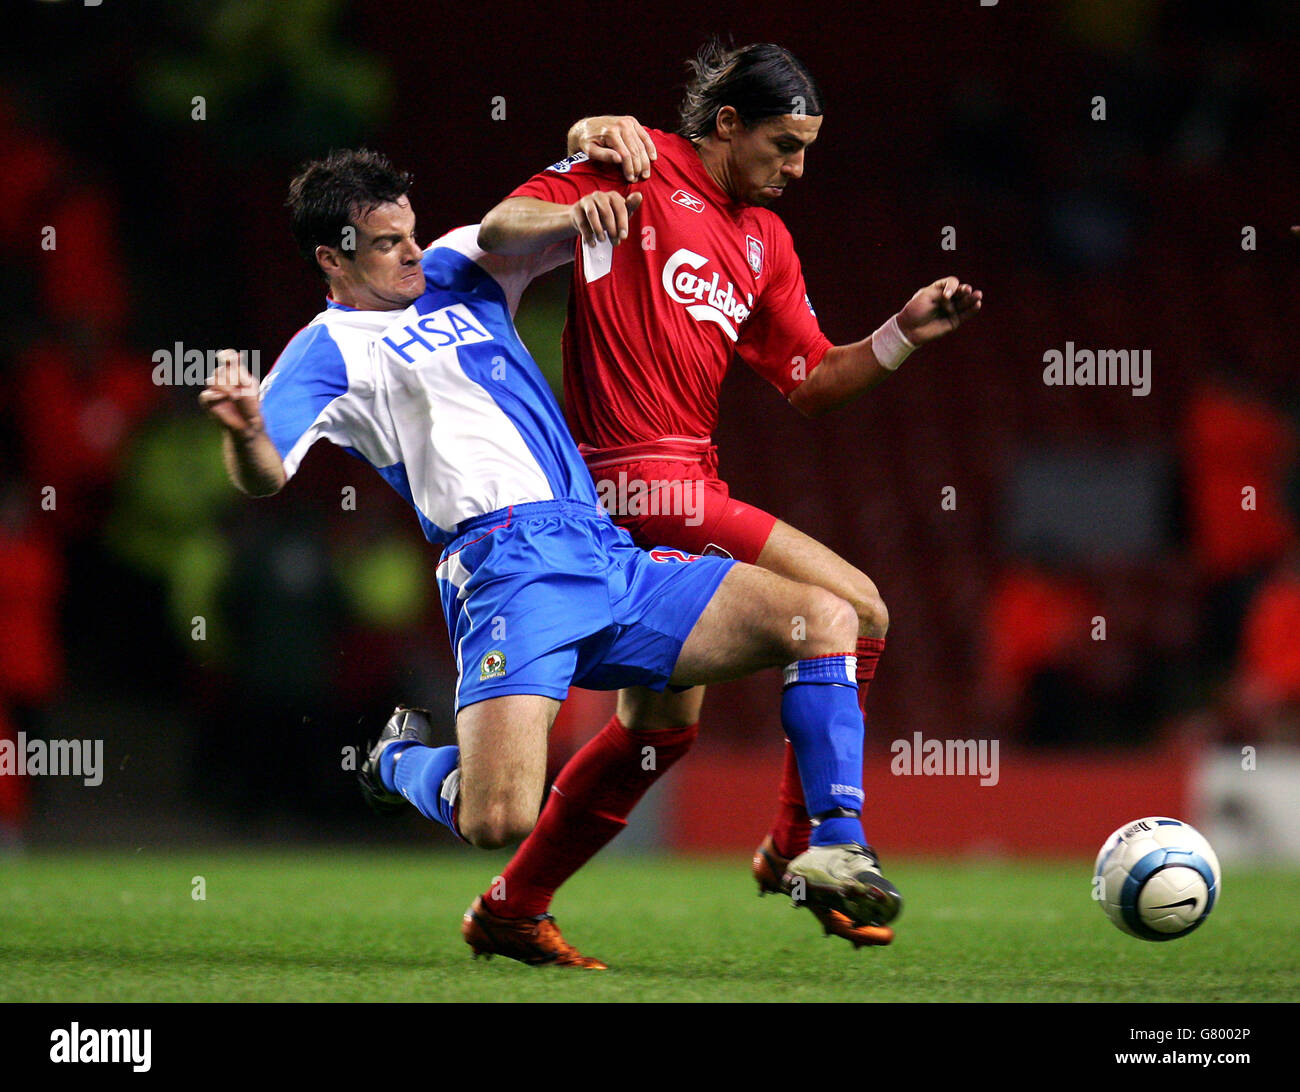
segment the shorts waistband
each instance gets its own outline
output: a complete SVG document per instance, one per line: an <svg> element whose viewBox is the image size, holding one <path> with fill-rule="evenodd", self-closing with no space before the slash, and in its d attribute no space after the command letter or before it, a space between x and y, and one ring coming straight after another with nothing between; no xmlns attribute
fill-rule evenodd
<svg viewBox="0 0 1300 1092"><path fill-rule="evenodd" d="M711 437L678 437L674 436L628 445L599 448L579 443L579 450L589 469L657 458L675 461L702 461L715 449Z"/></svg>
<svg viewBox="0 0 1300 1092"><path fill-rule="evenodd" d="M466 520L457 525L453 543L468 533L488 528L507 527L517 521L563 515L572 518L607 518L605 511L598 505L570 499L560 499L549 501L529 502L518 504Z"/></svg>

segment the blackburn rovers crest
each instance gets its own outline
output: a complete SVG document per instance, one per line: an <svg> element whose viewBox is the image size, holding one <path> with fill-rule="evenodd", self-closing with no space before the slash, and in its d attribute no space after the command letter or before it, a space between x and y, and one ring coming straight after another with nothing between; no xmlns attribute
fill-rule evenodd
<svg viewBox="0 0 1300 1092"><path fill-rule="evenodd" d="M480 666L480 681L506 676L506 658L503 652L494 649L483 656Z"/></svg>

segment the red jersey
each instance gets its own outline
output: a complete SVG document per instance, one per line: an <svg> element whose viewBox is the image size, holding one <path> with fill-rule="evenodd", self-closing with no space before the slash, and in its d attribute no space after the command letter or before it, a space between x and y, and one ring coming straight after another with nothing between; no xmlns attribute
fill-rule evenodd
<svg viewBox="0 0 1300 1092"><path fill-rule="evenodd" d="M787 397L820 362L831 343L820 329L807 298L801 268L788 231L771 210L735 203L708 175L693 144L680 136L650 129L658 154L649 181L627 183L617 165L595 164L579 152L530 179L511 194L567 205L596 190L643 193L643 202L630 218L628 238L615 248L608 241L586 248L579 238L563 344L566 415L576 440L589 447L610 448L675 437L708 437L716 426L720 385L735 353Z"/></svg>

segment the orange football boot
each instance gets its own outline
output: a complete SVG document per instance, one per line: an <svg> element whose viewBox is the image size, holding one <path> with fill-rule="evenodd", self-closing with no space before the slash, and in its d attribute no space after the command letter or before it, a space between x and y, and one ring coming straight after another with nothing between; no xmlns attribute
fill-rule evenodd
<svg viewBox="0 0 1300 1092"><path fill-rule="evenodd" d="M551 914L519 919L498 918L487 911L480 895L464 915L461 930L463 938L472 949L475 957L501 955L531 965L559 966L598 970L609 969L602 961L584 956L563 939Z"/></svg>
<svg viewBox="0 0 1300 1092"><path fill-rule="evenodd" d="M849 941L856 948L864 946L882 946L890 944L894 938L894 931L889 926L855 924L849 917L838 911L805 903L822 926L827 936L836 936ZM779 855L769 834L754 853L751 870L759 887L760 897L769 893L790 894L783 879L790 860Z"/></svg>

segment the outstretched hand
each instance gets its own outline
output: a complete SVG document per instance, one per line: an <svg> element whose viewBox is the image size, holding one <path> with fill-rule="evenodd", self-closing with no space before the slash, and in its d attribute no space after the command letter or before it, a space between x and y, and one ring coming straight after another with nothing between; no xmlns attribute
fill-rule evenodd
<svg viewBox="0 0 1300 1092"><path fill-rule="evenodd" d="M917 347L935 340L956 329L981 309L983 293L968 284L960 283L956 277L949 275L919 290L899 314L899 326L907 340Z"/></svg>

